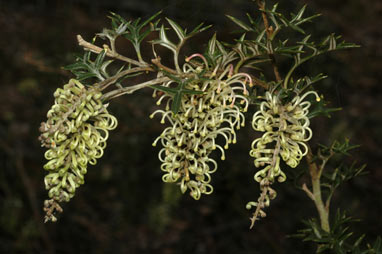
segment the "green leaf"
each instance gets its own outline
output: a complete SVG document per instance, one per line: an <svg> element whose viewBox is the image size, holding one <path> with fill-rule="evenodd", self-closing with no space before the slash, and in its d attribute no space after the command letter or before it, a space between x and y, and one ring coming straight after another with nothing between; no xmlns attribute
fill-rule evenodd
<svg viewBox="0 0 382 254"><path fill-rule="evenodd" d="M78 80L80 81L85 80L90 78L94 78L98 77L97 74L93 73L83 73L76 75Z"/></svg>
<svg viewBox="0 0 382 254"><path fill-rule="evenodd" d="M106 50L102 50L98 55L95 61L94 66L95 68L99 69L101 66L106 55Z"/></svg>
<svg viewBox="0 0 382 254"><path fill-rule="evenodd" d="M166 87L159 85L151 85L150 87L157 90L164 92L165 92L171 95L175 95L178 91L176 88L172 88Z"/></svg>
<svg viewBox="0 0 382 254"><path fill-rule="evenodd" d="M256 66L262 63L266 63L271 61L271 59L255 59L257 60L248 61L244 66L244 67L251 68L256 70L260 70L262 69Z"/></svg>
<svg viewBox="0 0 382 254"><path fill-rule="evenodd" d="M309 22L315 18L322 16L320 15L322 14L316 14L314 15L313 15L309 17L305 18L294 23L296 25L300 25L304 23Z"/></svg>
<svg viewBox="0 0 382 254"><path fill-rule="evenodd" d="M377 254L378 254L382 253L382 239L379 235L375 241L372 248L375 252Z"/></svg>
<svg viewBox="0 0 382 254"><path fill-rule="evenodd" d="M208 45L208 52L210 56L211 54L211 56L215 54L216 52L216 33L214 33L213 37L209 40Z"/></svg>
<svg viewBox="0 0 382 254"><path fill-rule="evenodd" d="M225 16L227 17L236 24L242 28L246 31L253 31L253 30L250 26L246 24L242 21L232 16L228 15Z"/></svg>
<svg viewBox="0 0 382 254"><path fill-rule="evenodd" d="M166 19L176 33L178 37L181 40L179 41L183 41L185 39L186 35L185 31L174 21L168 18L166 18Z"/></svg>
<svg viewBox="0 0 382 254"><path fill-rule="evenodd" d="M205 92L201 91L186 89L182 89L181 92L185 94L192 94L196 95L205 94L203 93Z"/></svg>
<svg viewBox="0 0 382 254"><path fill-rule="evenodd" d="M106 75L107 75L107 71L106 70L109 65L113 62L113 60L110 60L103 62L99 69L100 69L100 71ZM119 72L118 70L117 74Z"/></svg>
<svg viewBox="0 0 382 254"><path fill-rule="evenodd" d="M76 63L68 65L63 67L63 69L72 71L75 70L86 69L89 67L84 63L80 62L76 62Z"/></svg>
<svg viewBox="0 0 382 254"><path fill-rule="evenodd" d="M305 34L305 31L303 29L292 23L288 23L288 26L294 30L303 34Z"/></svg>
<svg viewBox="0 0 382 254"><path fill-rule="evenodd" d="M362 235L357 239L353 245L355 247L361 246L360 245L363 240L365 236L365 234Z"/></svg>
<svg viewBox="0 0 382 254"><path fill-rule="evenodd" d="M172 112L175 114L177 114L180 108L182 96L183 96L183 93L179 92L178 92L174 95L171 107Z"/></svg>
<svg viewBox="0 0 382 254"><path fill-rule="evenodd" d="M160 39L154 41L151 43L158 44L169 49L175 53L176 53L177 48L176 45L171 42L167 37L164 26L162 25L160 29L160 31L159 35Z"/></svg>
<svg viewBox="0 0 382 254"><path fill-rule="evenodd" d="M221 43L217 40L216 39L216 44L221 54L222 53L223 55L227 55L228 54L225 48L222 43Z"/></svg>
<svg viewBox="0 0 382 254"><path fill-rule="evenodd" d="M304 5L297 14L291 21L292 22L297 21L301 19L306 9L307 5Z"/></svg>
<svg viewBox="0 0 382 254"><path fill-rule="evenodd" d="M171 96L173 97L172 100L171 108L173 113L176 114L178 113L180 105L181 105L181 100L184 94L190 94L199 95L204 93L205 92L201 91L186 89L185 87L188 83L193 81L195 79L190 79L182 80L168 73L166 73L166 75L176 82L177 86L174 88L166 87L158 85L152 85L151 87L154 89L162 91L167 93Z"/></svg>
<svg viewBox="0 0 382 254"><path fill-rule="evenodd" d="M147 30L143 32L143 33L139 35L138 42L139 43L141 43L152 31L151 29L147 29Z"/></svg>
<svg viewBox="0 0 382 254"><path fill-rule="evenodd" d="M254 20L249 13L246 13L246 15L252 26L253 31L257 33L259 33L260 29L259 30L259 26Z"/></svg>
<svg viewBox="0 0 382 254"><path fill-rule="evenodd" d="M200 33L210 28L211 26L212 28L212 25L208 25L204 27L203 28L204 23L201 23L191 31L187 36L187 38L191 38L189 37L196 35L194 34Z"/></svg>
<svg viewBox="0 0 382 254"><path fill-rule="evenodd" d="M329 108L324 100L320 100L319 102L315 102L314 105L313 109L307 114L308 118L313 118L319 116L325 116L329 118L331 117L331 113L334 112L342 110L343 109L339 107L335 108Z"/></svg>
<svg viewBox="0 0 382 254"><path fill-rule="evenodd" d="M138 26L139 30L141 29L148 24L153 20L159 15L163 12L161 11L163 10L159 11L143 22L142 23L139 27Z"/></svg>

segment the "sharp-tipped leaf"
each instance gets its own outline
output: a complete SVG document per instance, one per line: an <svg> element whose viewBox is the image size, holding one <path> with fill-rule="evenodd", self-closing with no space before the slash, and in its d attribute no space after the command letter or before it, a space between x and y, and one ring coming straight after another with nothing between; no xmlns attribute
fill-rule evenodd
<svg viewBox="0 0 382 254"><path fill-rule="evenodd" d="M141 29L148 24L153 20L159 15L163 12L161 11L163 10L159 11L143 22L138 26L139 30Z"/></svg>
<svg viewBox="0 0 382 254"><path fill-rule="evenodd" d="M174 21L168 18L166 18L166 19L170 25L176 33L180 41L183 41L185 39L186 35L185 31Z"/></svg>
<svg viewBox="0 0 382 254"><path fill-rule="evenodd" d="M242 21L232 16L228 15L225 16L227 17L236 24L242 28L246 31L253 31L252 27L251 27Z"/></svg>
<svg viewBox="0 0 382 254"><path fill-rule="evenodd" d="M171 107L172 112L175 114L177 114L179 111L181 103L181 98L182 100L183 93L179 92L174 95Z"/></svg>
<svg viewBox="0 0 382 254"><path fill-rule="evenodd" d="M106 50L102 50L98 55L95 61L94 66L95 68L99 69L102 65L104 59L106 55Z"/></svg>
<svg viewBox="0 0 382 254"><path fill-rule="evenodd" d="M178 91L179 90L175 88L171 88L159 85L151 85L150 87L157 90L167 93L171 95L173 95L177 93Z"/></svg>
<svg viewBox="0 0 382 254"><path fill-rule="evenodd" d="M160 33L159 35L160 39L153 41L154 44L158 44L167 48L174 52L176 52L177 47L176 46L176 45L171 42L167 37L164 26L162 25L160 29Z"/></svg>
<svg viewBox="0 0 382 254"><path fill-rule="evenodd" d="M187 36L188 38L195 35L195 34L200 33L210 28L211 26L212 28L212 25L208 25L203 27L204 23L201 23L191 31Z"/></svg>

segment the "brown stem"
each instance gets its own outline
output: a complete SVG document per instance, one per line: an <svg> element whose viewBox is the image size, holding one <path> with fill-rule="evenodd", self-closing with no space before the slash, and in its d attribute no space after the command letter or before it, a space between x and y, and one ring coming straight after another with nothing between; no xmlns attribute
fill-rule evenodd
<svg viewBox="0 0 382 254"><path fill-rule="evenodd" d="M151 60L151 62L159 68L159 70L163 70L172 74L178 74L178 72L168 67L163 65L162 63L161 65L161 59L159 56L156 58Z"/></svg>
<svg viewBox="0 0 382 254"><path fill-rule="evenodd" d="M258 85L266 89L270 88L269 87L268 83L265 82L258 78L253 75L249 74L250 75L252 80L255 85Z"/></svg>
<svg viewBox="0 0 382 254"><path fill-rule="evenodd" d="M269 25L269 23L267 15L265 11L265 1L259 0L257 0L257 3L259 7L259 9L262 13L262 17L263 21L266 31L268 42L268 43L272 44L272 42L271 38L273 34L273 27ZM274 74L277 82L279 82L282 80L278 69L276 59L274 54L273 53L269 53L268 55L271 60L271 62L273 69Z"/></svg>

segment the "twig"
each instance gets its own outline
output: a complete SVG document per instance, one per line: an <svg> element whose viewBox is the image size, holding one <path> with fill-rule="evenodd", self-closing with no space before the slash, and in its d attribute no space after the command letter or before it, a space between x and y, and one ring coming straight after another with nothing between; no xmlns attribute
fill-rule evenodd
<svg viewBox="0 0 382 254"><path fill-rule="evenodd" d="M148 66L147 63L142 63L138 61L132 59L121 55L114 51L110 50L108 46L107 46L103 49L102 48L95 45L84 40L81 35L77 35L78 44L83 47L84 47L84 49L98 54L103 50L106 50L106 55L113 58L132 64L138 66L142 67L146 67Z"/></svg>
<svg viewBox="0 0 382 254"><path fill-rule="evenodd" d="M168 67L163 65L162 63L161 65L161 58L159 57L156 58L151 60L151 62L155 65L161 70L163 70L170 73L174 74L178 74L178 72Z"/></svg>
<svg viewBox="0 0 382 254"><path fill-rule="evenodd" d="M269 87L268 83L265 82L261 80L253 75L249 74L250 75L252 80L255 85L258 85L266 89L270 88Z"/></svg>
<svg viewBox="0 0 382 254"><path fill-rule="evenodd" d="M272 44L271 39L273 32L273 27L269 25L269 23L267 15L265 9L265 1L261 0L257 0L257 3L259 7L259 9L262 13L262 17L266 31L268 42L268 43ZM277 82L279 82L282 80L277 66L275 55L271 53L268 53L269 57L271 60L271 62L273 69L274 74Z"/></svg>
<svg viewBox="0 0 382 254"><path fill-rule="evenodd" d="M303 183L302 188L306 193L311 200L315 201L315 199L314 195L309 189L306 184L307 183Z"/></svg>
<svg viewBox="0 0 382 254"><path fill-rule="evenodd" d="M105 80L95 84L94 86L99 88L102 90L106 89L109 86L115 83L119 79L126 75L130 74L131 73L136 73L142 71L154 71L154 69L150 67L135 67L137 68L133 68L125 70Z"/></svg>
<svg viewBox="0 0 382 254"><path fill-rule="evenodd" d="M313 162L313 155L311 149L308 144L308 152L306 156L306 158L308 165L311 178L312 186L313 200L320 217L321 227L324 231L328 232L330 231L329 216L329 207L325 205L322 199L321 187L321 183L320 180L321 176L322 168L319 168L315 162ZM312 198L312 195L308 197Z"/></svg>
<svg viewBox="0 0 382 254"><path fill-rule="evenodd" d="M111 91L103 95L102 98L104 100L108 100L121 96L125 94L130 94L138 90L152 85L161 83L165 82L170 81L170 78L166 77L161 77L156 79L141 83L133 86L127 87L122 88Z"/></svg>

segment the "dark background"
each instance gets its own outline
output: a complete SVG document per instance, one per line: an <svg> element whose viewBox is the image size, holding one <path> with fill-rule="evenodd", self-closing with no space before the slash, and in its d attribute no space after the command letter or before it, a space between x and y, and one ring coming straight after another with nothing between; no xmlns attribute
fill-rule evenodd
<svg viewBox="0 0 382 254"><path fill-rule="evenodd" d="M77 46L76 35L81 34L87 41L109 24L108 11L116 12L127 18L146 17L162 9L165 15L190 28L203 21L214 26L187 46L184 54L200 51L214 31L218 31L218 39L229 40L234 37L228 32L236 28L223 15L228 14L244 19L245 12L256 13L255 5L246 0L196 0L150 1L146 0L112 1L71 0L7 1L1 0L0 5L0 227L0 253L260 253L313 253L314 247L297 239L287 237L303 227L301 221L317 215L313 205L303 192L288 184L277 185L278 197L272 203L267 217L257 224L253 230L248 230L250 213L244 208L247 201L257 199L259 189L253 180L254 168L248 153L250 142L255 136L249 125L239 133L238 144L231 147L224 163L219 163L219 169L213 176L214 194L195 201L187 195L181 196L177 186L163 184L157 156L159 149L150 145L163 128L157 121L147 118L155 108L149 91L140 91L133 95L120 98L110 106L110 111L119 118L119 127L111 133L104 156L97 165L89 167L85 185L78 189L76 196L70 203L64 204L64 212L57 223L43 224L42 204L47 195L43 185L44 150L37 139L39 124L52 104L54 90L68 81L73 76L60 68L73 62L73 53L81 53L82 49ZM345 40L359 44L361 48L325 55L310 62L301 72L313 75L323 72L330 76L319 85L319 89L333 106L344 108L329 119L322 117L313 120L314 137L311 142L314 147L318 142L327 144L331 139L349 137L353 143L362 145L351 157L360 163L367 163L368 174L353 180L341 187L333 198L332 213L339 207L352 216L363 220L351 226L356 235L366 234L365 243L374 241L381 229L381 212L382 170L380 162L382 133L381 110L382 2L378 0L320 0L312 1L294 0L281 3L281 7L288 13L307 3L309 14L318 12L324 15L307 29L319 36L334 32L342 34Z"/></svg>

